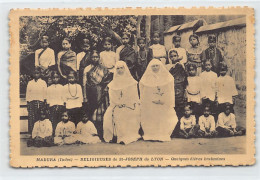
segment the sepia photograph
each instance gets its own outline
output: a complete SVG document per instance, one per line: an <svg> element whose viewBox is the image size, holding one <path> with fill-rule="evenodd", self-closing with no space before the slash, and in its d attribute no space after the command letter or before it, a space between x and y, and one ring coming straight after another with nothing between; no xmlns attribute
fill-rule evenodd
<svg viewBox="0 0 260 180"><path fill-rule="evenodd" d="M10 89L15 89L13 109L11 103L11 138L15 136L15 146L11 146L11 152L16 151L19 157L31 158L35 156L35 164L44 163L48 165L49 161L69 161L73 165L82 162L86 166L93 166L84 161L97 161L94 166L107 165L106 161L114 161L115 165L121 165L121 161L127 164L134 163L145 166L144 161L150 165L155 161L157 165L198 164L210 165L233 164L231 160L226 162L228 155L236 157L245 155L244 164L254 164L254 113L253 74L254 56L249 54L248 47L253 53L253 30L247 31L253 26L248 20L253 13L253 9L243 8L240 14L238 8L234 8L234 13L227 13L227 9L222 11L213 8L216 13L205 10L201 13L194 8L194 13L165 13L161 10L156 14L135 11L120 15L114 15L104 10L102 15L96 12L85 14L83 9L78 15L62 13L50 15L46 12L38 10L32 12L19 10L11 12L10 28L16 33L11 39L11 44L20 50L16 53L14 66L11 48L11 73L15 72L10 82L16 84ZM12 120L12 112L17 114ZM36 15L32 15L33 12L42 12ZM22 167L22 161L16 161ZM30 164L25 166L33 167L34 163ZM11 162L16 160L11 156Z"/></svg>

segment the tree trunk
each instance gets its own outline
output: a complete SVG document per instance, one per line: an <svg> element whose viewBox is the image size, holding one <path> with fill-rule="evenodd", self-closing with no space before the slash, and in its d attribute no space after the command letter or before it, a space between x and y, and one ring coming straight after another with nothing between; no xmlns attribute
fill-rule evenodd
<svg viewBox="0 0 260 180"><path fill-rule="evenodd" d="M148 46L150 46L150 42L151 30L151 16L148 16L148 14L145 18L145 34L147 41Z"/></svg>
<svg viewBox="0 0 260 180"><path fill-rule="evenodd" d="M143 20L143 16L138 16L137 21L136 29L137 33L137 38L140 38L141 36L141 27L140 29L142 18Z"/></svg>

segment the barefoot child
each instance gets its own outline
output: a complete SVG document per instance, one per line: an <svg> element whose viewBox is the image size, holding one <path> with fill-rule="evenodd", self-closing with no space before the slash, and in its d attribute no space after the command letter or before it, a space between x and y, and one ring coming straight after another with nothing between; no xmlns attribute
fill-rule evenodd
<svg viewBox="0 0 260 180"><path fill-rule="evenodd" d="M210 108L209 106L205 106L204 111L204 113L201 117L200 115L199 122L200 130L198 132L199 136L202 137L214 137L218 134L217 133L215 129L215 121L213 116L211 115L210 114Z"/></svg>
<svg viewBox="0 0 260 180"><path fill-rule="evenodd" d="M64 110L61 115L61 122L59 122L57 126L55 131L54 144L61 145L68 144L72 144L76 142L75 135L73 134L75 131L75 124L73 122L69 121L69 118L68 111Z"/></svg>

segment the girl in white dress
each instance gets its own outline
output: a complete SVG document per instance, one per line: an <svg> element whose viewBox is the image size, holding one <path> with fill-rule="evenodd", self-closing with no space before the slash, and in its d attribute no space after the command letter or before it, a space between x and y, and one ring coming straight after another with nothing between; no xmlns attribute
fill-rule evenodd
<svg viewBox="0 0 260 180"><path fill-rule="evenodd" d="M122 61L118 61L116 64L115 69L113 80L108 84L109 90L110 105L108 108L104 116L104 140L107 142L112 142L113 136L117 136L117 143L124 144L128 144L132 142L136 141L141 137L138 133L140 126L140 116L139 99L138 94L137 83L131 75L126 63Z"/></svg>
<svg viewBox="0 0 260 180"><path fill-rule="evenodd" d="M170 137L177 123L178 119L176 113L174 109L175 105L175 99L174 80L173 76L169 73L161 61L153 59L149 64L140 82L139 86L140 90L141 108L141 125L144 132L143 140L147 140L170 141L171 139Z"/></svg>

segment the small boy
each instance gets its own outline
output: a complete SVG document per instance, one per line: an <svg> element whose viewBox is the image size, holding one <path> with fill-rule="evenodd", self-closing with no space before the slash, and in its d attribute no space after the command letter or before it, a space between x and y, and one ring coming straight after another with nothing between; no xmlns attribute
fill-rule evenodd
<svg viewBox="0 0 260 180"><path fill-rule="evenodd" d="M214 137L218 134L217 133L215 129L215 121L213 116L211 115L210 114L210 109L209 105L206 105L204 109L204 115L200 116L199 121L200 130L198 132L199 136L202 137Z"/></svg>
<svg viewBox="0 0 260 180"><path fill-rule="evenodd" d="M180 130L179 135L182 137L187 138L196 137L199 129L199 127L196 123L196 119L194 115L190 115L192 114L191 107L190 105L186 105L184 108L184 116L181 118L180 123Z"/></svg>
<svg viewBox="0 0 260 180"><path fill-rule="evenodd" d="M47 86L45 81L41 79L41 71L40 67L35 67L34 74L34 79L28 82L27 88L26 91L26 96L28 115L28 129L29 133L31 133L33 128L34 123L39 119L38 117L38 113L41 108L46 104L46 96Z"/></svg>
<svg viewBox="0 0 260 180"><path fill-rule="evenodd" d="M225 103L230 103L231 105L231 112L234 113L233 105L235 102L235 98L238 94L235 83L233 79L233 78L228 75L227 74L227 69L228 71L227 65L223 63L221 68L220 75L217 79L216 85L217 87L217 100L219 108L218 107L219 113L220 113L224 111L225 109Z"/></svg>
<svg viewBox="0 0 260 180"><path fill-rule="evenodd" d="M88 144L93 144L101 142L98 136L96 127L94 125L89 119L88 115L86 114L84 114L81 123L80 121L77 125L76 131L77 135L77 140L79 143Z"/></svg>
<svg viewBox="0 0 260 180"><path fill-rule="evenodd" d="M213 71L219 75L220 71L220 66L221 64L224 60L220 50L216 47L216 36L214 35L210 35L208 38L208 42L209 48L208 48L202 52L202 61L204 61L208 59L211 61L212 67L212 71Z"/></svg>
<svg viewBox="0 0 260 180"><path fill-rule="evenodd" d="M180 63L184 68L187 61L187 53L185 49L181 47L180 48L181 41L181 37L179 35L175 35L174 37L173 35L172 41L174 45L174 46L170 51L169 49L169 53L172 49L173 50L177 51L178 55L179 55Z"/></svg>
<svg viewBox="0 0 260 180"><path fill-rule="evenodd" d="M75 128L75 124L73 122L69 121L69 118L68 111L64 110L62 114L61 115L61 122L59 122L57 126L55 131L54 144L61 145L68 144L72 144L76 142L75 135L74 136Z"/></svg>
<svg viewBox="0 0 260 180"><path fill-rule="evenodd" d="M48 47L49 45L49 40L48 36L43 36L41 40L41 48L36 50L35 53L35 67L39 67L42 69L40 70L45 70L50 66L55 65L55 57L54 50Z"/></svg>
<svg viewBox="0 0 260 180"><path fill-rule="evenodd" d="M30 146L41 147L48 147L52 145L53 145L53 139L52 134L53 128L52 130L52 125L49 119L46 118L46 110L44 109L42 109L39 111L40 117L38 121L34 123L33 132L32 130L32 135L31 139L27 142L27 146L30 147Z"/></svg>
<svg viewBox="0 0 260 180"><path fill-rule="evenodd" d="M231 104L229 103L225 103L225 111L219 114L218 119L217 126L216 130L218 131L218 135L224 137L232 136L237 135L244 135L246 131L243 127L237 127L236 123L235 116L232 112L231 114Z"/></svg>

